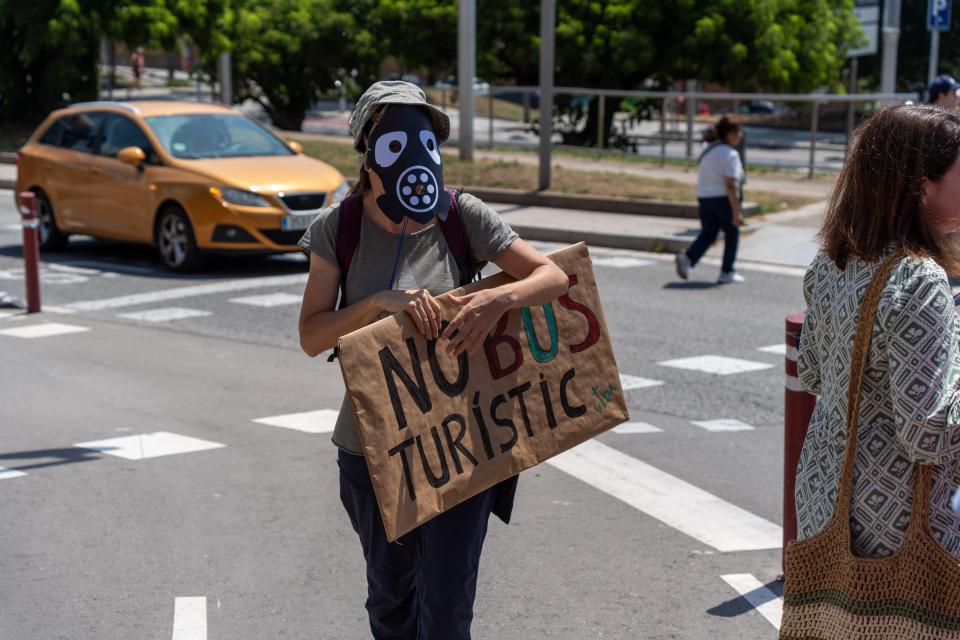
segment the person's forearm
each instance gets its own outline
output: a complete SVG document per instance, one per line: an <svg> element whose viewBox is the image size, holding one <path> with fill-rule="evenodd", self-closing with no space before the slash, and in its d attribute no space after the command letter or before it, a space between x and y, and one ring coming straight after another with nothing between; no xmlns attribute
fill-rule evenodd
<svg viewBox="0 0 960 640"><path fill-rule="evenodd" d="M497 288L497 293L501 295L507 310L512 309L545 304L566 293L569 285L567 276L553 264L538 266L526 277L521 280L510 283Z"/></svg>
<svg viewBox="0 0 960 640"><path fill-rule="evenodd" d="M300 342L302 350L308 355L312 357L335 346L340 337L365 326L377 318L383 310L377 301L377 295L372 295L342 309L322 312L305 319L300 324Z"/></svg>
<svg viewBox="0 0 960 640"><path fill-rule="evenodd" d="M738 191L736 185L728 182L726 186L727 196L733 212L736 217L741 215L741 210Z"/></svg>

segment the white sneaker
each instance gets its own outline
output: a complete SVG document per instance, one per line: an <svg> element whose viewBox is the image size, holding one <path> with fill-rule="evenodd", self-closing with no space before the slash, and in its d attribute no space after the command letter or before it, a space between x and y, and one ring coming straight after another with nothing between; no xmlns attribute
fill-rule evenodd
<svg viewBox="0 0 960 640"><path fill-rule="evenodd" d="M675 255L675 262L676 272L679 277L684 280L688 279L691 266L689 258L685 252L682 252Z"/></svg>
<svg viewBox="0 0 960 640"><path fill-rule="evenodd" d="M721 272L717 282L719 284L737 283L741 283L745 282L744 277L739 274L735 271L729 272Z"/></svg>

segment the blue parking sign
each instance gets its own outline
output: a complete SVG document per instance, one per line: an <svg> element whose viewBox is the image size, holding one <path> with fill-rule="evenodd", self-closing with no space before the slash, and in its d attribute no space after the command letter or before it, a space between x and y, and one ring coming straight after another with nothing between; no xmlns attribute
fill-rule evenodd
<svg viewBox="0 0 960 640"><path fill-rule="evenodd" d="M946 31L949 30L951 14L951 8L952 0L929 0L928 7L928 30Z"/></svg>

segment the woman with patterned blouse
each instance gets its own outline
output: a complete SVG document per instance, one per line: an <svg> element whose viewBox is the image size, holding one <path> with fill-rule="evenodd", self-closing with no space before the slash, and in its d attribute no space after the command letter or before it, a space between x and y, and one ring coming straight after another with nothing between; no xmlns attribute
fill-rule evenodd
<svg viewBox="0 0 960 640"><path fill-rule="evenodd" d="M844 453L848 377L859 301L882 260L894 251L903 252L885 286L875 320L860 408L851 514L854 553L869 557L888 557L897 551L904 540L911 511L914 477L918 464L935 464L931 517L932 530L944 548L960 558L960 516L950 509L951 496L960 484L960 325L954 306L948 276L960 273L960 256L948 235L960 229L960 117L955 113L928 106L900 106L877 113L861 126L828 206L827 216L820 233L821 250L804 277L804 294L808 308L801 338L798 365L802 386L819 397L806 437L797 473L796 496L799 538L808 538L823 528L832 515Z"/></svg>

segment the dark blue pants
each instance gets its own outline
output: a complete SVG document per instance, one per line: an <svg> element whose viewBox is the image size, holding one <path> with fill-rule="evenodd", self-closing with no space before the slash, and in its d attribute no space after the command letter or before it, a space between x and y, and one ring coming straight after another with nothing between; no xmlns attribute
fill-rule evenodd
<svg viewBox="0 0 960 640"><path fill-rule="evenodd" d="M725 241L722 269L725 274L734 270L734 264L738 247L739 235L739 228L733 224L733 211L728 198L724 197L699 198L699 215L701 223L701 232L686 252L691 264L695 266L716 239L720 230L724 231Z"/></svg>
<svg viewBox="0 0 960 640"><path fill-rule="evenodd" d="M364 458L341 451L338 455L341 500L360 539L367 567L368 597L366 604L373 636L376 640L469 640L481 551L493 503L494 491L488 490L436 517L392 543L388 542Z"/></svg>

